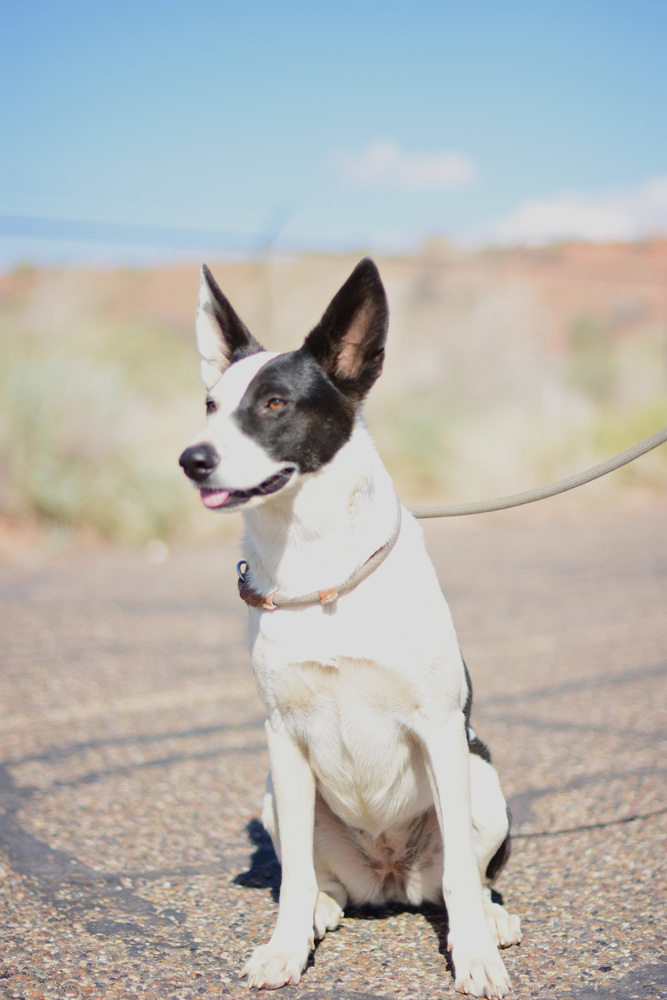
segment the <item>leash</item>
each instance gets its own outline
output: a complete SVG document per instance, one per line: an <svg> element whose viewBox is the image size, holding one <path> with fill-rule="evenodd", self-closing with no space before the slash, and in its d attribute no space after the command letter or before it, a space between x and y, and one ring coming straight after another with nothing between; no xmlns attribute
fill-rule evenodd
<svg viewBox="0 0 667 1000"><path fill-rule="evenodd" d="M631 462L650 451L667 442L667 426L623 452L585 471L539 488L490 500L466 503L410 507L409 512L417 519L459 516L501 510L533 502L563 493L601 477ZM401 508L399 503L397 519L392 534L386 543L367 560L346 580L338 586L322 591L316 591L294 598L283 597L275 591L265 596L254 589L247 580L248 563L242 559L237 565L239 595L248 605L265 610L274 610L278 608L331 604L365 579L380 565L393 549L399 536L401 524Z"/></svg>
<svg viewBox="0 0 667 1000"><path fill-rule="evenodd" d="M412 507L408 508L414 517L422 519L466 515L501 510L533 502L559 494L585 484L603 476L633 461L642 455L667 442L667 425L654 434L628 449L609 459L585 471L547 485L520 493L485 501L479 501L467 503Z"/></svg>

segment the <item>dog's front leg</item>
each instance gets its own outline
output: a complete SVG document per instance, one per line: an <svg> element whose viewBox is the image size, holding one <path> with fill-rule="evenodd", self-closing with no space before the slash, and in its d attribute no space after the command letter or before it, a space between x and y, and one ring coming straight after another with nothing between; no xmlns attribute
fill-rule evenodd
<svg viewBox="0 0 667 1000"><path fill-rule="evenodd" d="M268 721L266 727L277 813L281 852L282 876L278 916L274 932L268 944L256 948L243 971L250 987L274 989L287 984L297 985L314 944L313 920L318 890L313 860L313 842L315 795L315 777L302 751L281 725Z"/></svg>
<svg viewBox="0 0 667 1000"><path fill-rule="evenodd" d="M444 854L443 896L447 908L449 924L449 946L454 967L456 989L463 993L495 999L505 996L510 988L510 983L502 960L488 928L485 916L481 881L474 853L471 807L469 756L463 714L455 711L442 723L428 722L422 731L427 757L427 768L443 837Z"/></svg>

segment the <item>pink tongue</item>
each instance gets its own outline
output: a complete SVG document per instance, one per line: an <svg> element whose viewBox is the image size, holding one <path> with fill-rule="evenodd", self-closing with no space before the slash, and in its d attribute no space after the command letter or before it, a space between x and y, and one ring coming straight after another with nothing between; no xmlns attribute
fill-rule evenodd
<svg viewBox="0 0 667 1000"><path fill-rule="evenodd" d="M226 490L210 491L201 490L202 503L208 508L216 508L224 504L231 492Z"/></svg>

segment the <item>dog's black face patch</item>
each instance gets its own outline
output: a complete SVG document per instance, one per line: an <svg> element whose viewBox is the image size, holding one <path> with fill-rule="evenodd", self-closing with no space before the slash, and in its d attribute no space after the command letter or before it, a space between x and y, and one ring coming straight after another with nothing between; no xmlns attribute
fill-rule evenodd
<svg viewBox="0 0 667 1000"><path fill-rule="evenodd" d="M354 425L355 406L332 382L308 353L303 349L278 356L267 363L251 381L233 417L240 429L261 447L276 462L293 464L303 473L316 471L329 461L349 439Z"/></svg>

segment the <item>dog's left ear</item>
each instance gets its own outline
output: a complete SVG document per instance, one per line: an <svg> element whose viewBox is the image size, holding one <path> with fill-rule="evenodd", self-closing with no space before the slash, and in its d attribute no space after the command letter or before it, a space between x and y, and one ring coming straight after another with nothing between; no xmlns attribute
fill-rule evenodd
<svg viewBox="0 0 667 1000"><path fill-rule="evenodd" d="M201 277L196 319L196 335L201 361L201 375L207 389L211 389L219 379L221 375L232 362L251 354L264 350L248 330L218 286L208 267L204 264L201 270Z"/></svg>
<svg viewBox="0 0 667 1000"><path fill-rule="evenodd" d="M382 369L388 322L388 307L385 291L377 268L372 260L365 258L358 265L331 302L319 323L306 338L302 350L312 355L339 389L356 403L362 400L378 377Z"/></svg>

